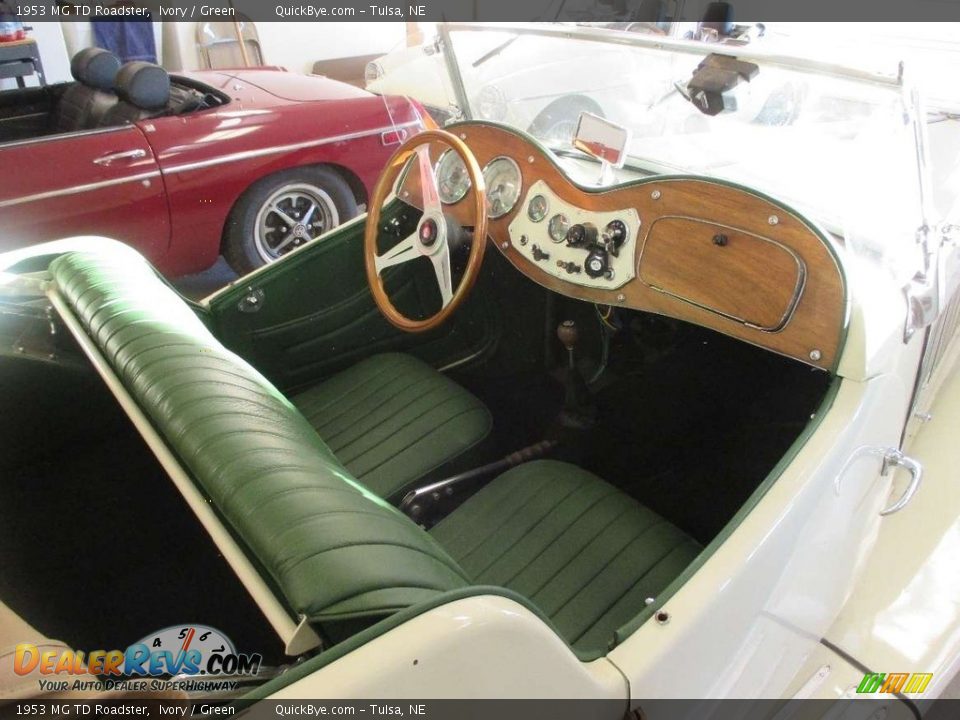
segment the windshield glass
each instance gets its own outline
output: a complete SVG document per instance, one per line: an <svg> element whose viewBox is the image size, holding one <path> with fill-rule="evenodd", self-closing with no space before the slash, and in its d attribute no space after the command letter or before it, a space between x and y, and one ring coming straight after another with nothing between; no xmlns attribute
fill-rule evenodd
<svg viewBox="0 0 960 720"><path fill-rule="evenodd" d="M686 43L686 50L630 45L630 33L562 28L562 34L525 33L514 29L463 26L450 30L450 44L464 89L459 102L470 117L506 123L530 133L558 153L573 152L571 141L580 112L589 111L629 128L628 165L646 172L702 174L738 182L788 202L853 243L877 254L889 255L896 248L911 252L916 229L921 221L916 143L912 121L902 90L891 80L878 82L792 68L783 63L750 59L759 66L756 75L736 88L736 109L709 116L700 111L683 93L695 69L717 45Z"/></svg>

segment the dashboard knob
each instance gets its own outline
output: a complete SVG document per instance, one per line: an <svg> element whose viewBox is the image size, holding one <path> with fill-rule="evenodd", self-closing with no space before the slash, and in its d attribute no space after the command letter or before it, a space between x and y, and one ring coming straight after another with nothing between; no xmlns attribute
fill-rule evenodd
<svg viewBox="0 0 960 720"><path fill-rule="evenodd" d="M622 221L617 219L608 223L602 234L602 238L606 247L615 257L618 256L620 247L626 242L628 235L628 230L626 224Z"/></svg>
<svg viewBox="0 0 960 720"><path fill-rule="evenodd" d="M583 223L571 226L567 233L566 240L567 245L571 247L590 247L596 243L598 236L598 231L596 226L591 223Z"/></svg>
<svg viewBox="0 0 960 720"><path fill-rule="evenodd" d="M588 254L584 264L584 268L587 275L592 278L599 278L608 275L608 268L609 256L605 249L595 248Z"/></svg>

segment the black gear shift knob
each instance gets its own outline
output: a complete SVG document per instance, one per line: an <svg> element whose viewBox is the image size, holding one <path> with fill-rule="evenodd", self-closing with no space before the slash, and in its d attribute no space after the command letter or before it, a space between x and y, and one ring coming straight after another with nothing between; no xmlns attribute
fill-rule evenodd
<svg viewBox="0 0 960 720"><path fill-rule="evenodd" d="M571 320L566 320L561 322L557 329L557 336L560 341L568 351L572 351L578 343L579 337L578 329L575 321Z"/></svg>

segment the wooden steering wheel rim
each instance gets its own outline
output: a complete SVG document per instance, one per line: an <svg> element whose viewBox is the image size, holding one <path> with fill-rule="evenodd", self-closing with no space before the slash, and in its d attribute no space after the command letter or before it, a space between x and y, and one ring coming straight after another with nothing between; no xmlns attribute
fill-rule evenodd
<svg viewBox="0 0 960 720"><path fill-rule="evenodd" d="M366 274L373 298L379 310L392 325L404 331L412 333L429 331L441 325L461 304L472 289L478 277L487 242L487 219L485 190L482 172L473 154L461 139L446 131L436 129L423 131L407 140L392 156L378 180L369 204L364 236L364 253ZM431 317L419 320L408 318L394 307L384 287L383 281L376 267L378 231L383 204L389 196L400 173L421 146L432 142L438 142L446 145L459 155L463 161L471 181L471 191L474 201L474 236L466 268L460 282L447 305Z"/></svg>

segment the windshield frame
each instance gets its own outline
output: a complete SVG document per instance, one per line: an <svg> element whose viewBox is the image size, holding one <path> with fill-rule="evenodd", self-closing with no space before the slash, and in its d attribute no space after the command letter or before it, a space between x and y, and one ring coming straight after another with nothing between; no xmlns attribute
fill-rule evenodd
<svg viewBox="0 0 960 720"><path fill-rule="evenodd" d="M919 198L917 213L918 235L925 228L932 228L936 223L929 167L925 104L918 86L912 82L902 60L894 61L890 74L806 57L773 52L757 47L712 44L664 36L648 35L612 29L544 23L497 23L456 22L438 24L437 29L445 65L463 119L476 120L476 113L470 102L451 34L457 32L496 32L593 42L604 44L666 51L702 56L716 54L808 74L841 79L889 89L900 94L912 128ZM669 167L655 161L639 164L634 160L633 167L642 172L657 174L683 172L682 168ZM843 236L842 229L831 227L826 218L816 218L835 235Z"/></svg>

